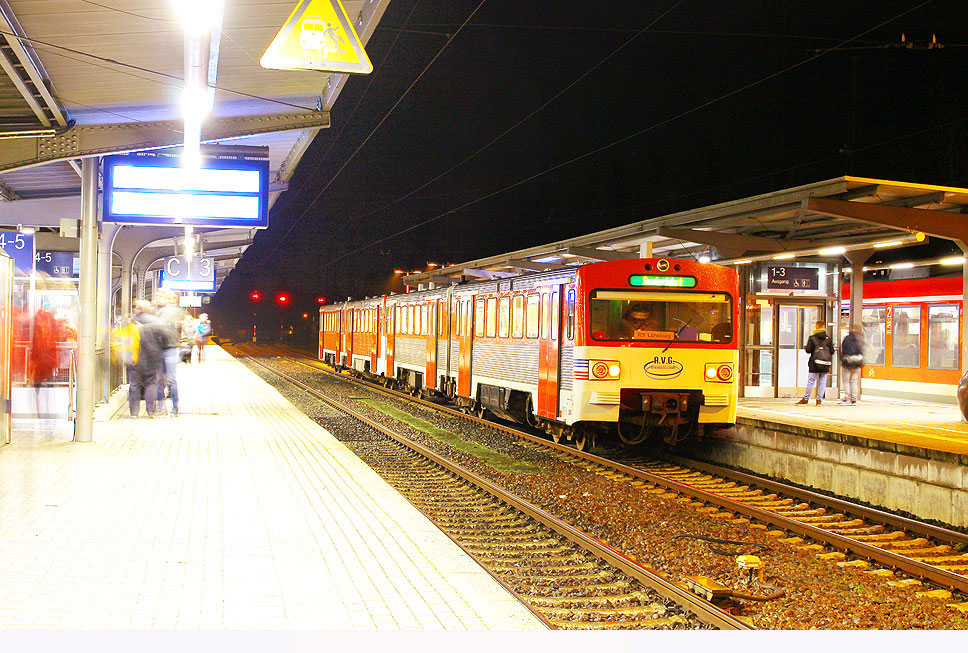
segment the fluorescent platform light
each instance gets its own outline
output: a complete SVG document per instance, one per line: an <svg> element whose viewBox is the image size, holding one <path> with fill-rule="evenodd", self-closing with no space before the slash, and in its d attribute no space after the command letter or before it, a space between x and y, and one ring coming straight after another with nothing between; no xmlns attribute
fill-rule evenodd
<svg viewBox="0 0 968 653"><path fill-rule="evenodd" d="M818 253L822 256L830 256L841 255L846 252L846 248L842 246L834 247L820 249Z"/></svg>
<svg viewBox="0 0 968 653"><path fill-rule="evenodd" d="M752 263L752 259L741 259L743 260L739 260L733 261L733 265L738 265Z"/></svg>
<svg viewBox="0 0 968 653"><path fill-rule="evenodd" d="M964 256L946 257L938 262L943 265L960 265L964 263L966 259Z"/></svg>
<svg viewBox="0 0 968 653"><path fill-rule="evenodd" d="M705 264L710 263L711 259L709 255L705 254L701 254L703 255L700 255L698 261L703 264Z"/></svg>
<svg viewBox="0 0 968 653"><path fill-rule="evenodd" d="M915 267L915 264L912 262L906 262L900 263L890 265L890 269L907 269Z"/></svg>
<svg viewBox="0 0 968 653"><path fill-rule="evenodd" d="M256 221L260 218L260 202L258 196L241 196L209 195L198 193L168 193L125 191L114 191L111 212L117 215L138 216L174 216L174 222L178 223L184 218L204 217L218 219L228 219L232 218Z"/></svg>
<svg viewBox="0 0 968 653"><path fill-rule="evenodd" d="M773 256L772 259L775 260L784 260L791 259L795 258L796 255L792 253L785 253L787 254L782 254Z"/></svg>
<svg viewBox="0 0 968 653"><path fill-rule="evenodd" d="M123 165L119 165L114 168L114 189L118 191L126 189L150 189L154 191L194 191L248 193L258 193L260 188L260 173L256 170L212 169L186 170L182 168Z"/></svg>
<svg viewBox="0 0 968 653"><path fill-rule="evenodd" d="M875 248L883 248L900 246L904 244L903 241L887 241L883 242L875 243L872 246Z"/></svg>

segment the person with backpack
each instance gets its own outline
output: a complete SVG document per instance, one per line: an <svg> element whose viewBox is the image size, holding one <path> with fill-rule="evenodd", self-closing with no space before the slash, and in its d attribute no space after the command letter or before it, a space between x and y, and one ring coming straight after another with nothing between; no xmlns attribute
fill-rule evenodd
<svg viewBox="0 0 968 653"><path fill-rule="evenodd" d="M162 366L163 351L165 347L165 334L161 320L152 313L152 304L144 300L137 300L134 307L134 314L129 325L129 332L133 325L137 331L137 351L132 351L127 368L129 387L129 409L131 418L137 418L140 411L140 403L143 391L146 410L148 417L155 417L158 394L158 382Z"/></svg>
<svg viewBox="0 0 968 653"><path fill-rule="evenodd" d="M824 322L818 321L812 334L805 345L804 349L810 356L808 363L808 380L805 394L795 405L803 405L808 404L811 393L815 385L817 386L816 405L820 406L824 397L828 375L832 367L834 348L831 341L826 332Z"/></svg>
<svg viewBox="0 0 968 653"><path fill-rule="evenodd" d="M856 405L859 398L861 376L864 363L863 348L863 338L857 326L852 326L848 334L843 340L841 348L841 360L845 389L845 396L840 405Z"/></svg>

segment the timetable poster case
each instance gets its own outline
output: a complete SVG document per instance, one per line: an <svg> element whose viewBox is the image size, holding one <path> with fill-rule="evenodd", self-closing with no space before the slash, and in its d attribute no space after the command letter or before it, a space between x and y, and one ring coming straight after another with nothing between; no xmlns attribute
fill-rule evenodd
<svg viewBox="0 0 968 653"><path fill-rule="evenodd" d="M259 157L205 156L199 169L182 168L180 156L152 153L105 156L103 166L103 222L155 225L261 228L267 227L268 209L269 161Z"/></svg>

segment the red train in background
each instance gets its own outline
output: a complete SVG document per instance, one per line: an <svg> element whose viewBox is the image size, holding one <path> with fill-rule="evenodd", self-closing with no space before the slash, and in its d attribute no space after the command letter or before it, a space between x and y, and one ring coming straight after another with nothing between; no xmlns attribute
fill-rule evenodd
<svg viewBox="0 0 968 653"><path fill-rule="evenodd" d="M874 395L957 403L956 392L963 364L961 360L962 279L958 276L864 282L863 319L865 346L865 362L862 391ZM845 334L849 323L849 301L843 299L841 306L841 332ZM849 285L843 285L841 298L849 298Z"/></svg>
<svg viewBox="0 0 968 653"><path fill-rule="evenodd" d="M488 411L502 418L542 428L556 440L573 441L580 450L592 446L596 438L613 435L632 445L658 436L673 444L735 422L737 394L737 359L738 281L735 269L693 261L651 258L605 262L492 280L466 282L428 290L350 301L320 308L319 358L338 367L351 369L373 380L410 391L442 397L477 415Z"/></svg>

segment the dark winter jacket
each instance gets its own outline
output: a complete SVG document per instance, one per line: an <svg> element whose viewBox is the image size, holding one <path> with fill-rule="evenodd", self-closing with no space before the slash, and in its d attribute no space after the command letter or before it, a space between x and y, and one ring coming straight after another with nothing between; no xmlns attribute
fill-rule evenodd
<svg viewBox="0 0 968 653"><path fill-rule="evenodd" d="M832 369L832 364L834 349L833 345L825 330L821 329L812 334L805 345L804 350L811 355L808 362L808 371L811 373L829 373Z"/></svg>
<svg viewBox="0 0 968 653"><path fill-rule="evenodd" d="M162 352L165 348L166 340L163 324L159 318L150 312L142 312L134 315L131 319L139 325L140 353L135 367L143 373L150 373L160 369L162 361Z"/></svg>
<svg viewBox="0 0 968 653"><path fill-rule="evenodd" d="M861 340L853 333L849 333L843 340L840 353L843 367L850 369L858 368L863 366L863 352Z"/></svg>

